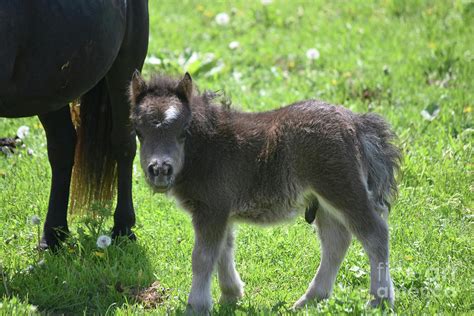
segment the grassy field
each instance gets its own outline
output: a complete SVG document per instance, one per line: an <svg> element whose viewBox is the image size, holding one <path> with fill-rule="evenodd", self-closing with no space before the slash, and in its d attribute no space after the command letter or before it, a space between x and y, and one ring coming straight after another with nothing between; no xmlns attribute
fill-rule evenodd
<svg viewBox="0 0 474 316"><path fill-rule="evenodd" d="M145 77L156 71L179 75L188 69L201 89L225 90L237 108L247 111L269 110L302 99L315 98L343 105L357 112L373 111L384 115L397 132L404 157L399 183L400 193L390 215L391 265L396 294L395 312L401 314L474 313L473 236L473 173L474 45L474 3L470 1L421 1L417 0L355 1L274 1L266 6L259 1L151 1L151 35ZM57 255L36 252L38 226L29 225L28 219L35 214L44 220L47 207L50 174L43 131L37 118L7 120L0 117L0 137L13 136L20 125L30 126L25 148L8 157L0 152L0 286L0 314L56 313L75 314L172 314L184 311L191 280L191 256L193 233L188 216L177 208L172 199L150 193L137 163L134 172L134 198L137 215L137 243L122 241L102 251L94 245L99 234L107 234L112 225L109 209L95 219L77 216L72 219L70 244ZM244 299L235 307L215 305L214 313L261 314L286 313L304 291L315 273L320 258L319 243L312 227L299 218L295 223L268 228L240 225L237 242L237 267L246 285ZM372 313L364 307L368 299L369 273L368 260L359 243L354 241L343 264L331 299L310 306L300 313ZM218 282L214 277L213 298L219 298ZM222 12L228 13L228 20L215 16Z"/></svg>

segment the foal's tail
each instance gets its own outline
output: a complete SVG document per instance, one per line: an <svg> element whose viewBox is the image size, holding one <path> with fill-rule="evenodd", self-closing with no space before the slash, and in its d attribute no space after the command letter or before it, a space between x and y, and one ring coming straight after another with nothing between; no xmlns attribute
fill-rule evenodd
<svg viewBox="0 0 474 316"><path fill-rule="evenodd" d="M112 153L111 137L112 127L112 115L110 99L105 79L102 79L98 84L80 98L80 106L73 106L74 109L73 114L77 132L77 141L75 153L75 157L71 187L70 209L74 211L78 210L85 211L95 210L95 206L103 207L114 198L116 183L116 163ZM79 108L79 115L76 114Z"/></svg>
<svg viewBox="0 0 474 316"><path fill-rule="evenodd" d="M373 113L359 115L360 120L358 121L359 137L362 144L362 152L366 165L368 180L367 180L369 189L372 193L375 200L379 205L385 205L390 211L390 204L397 194L397 188L395 176L399 169L402 156L400 149L392 143L396 138L389 125L381 116Z"/></svg>

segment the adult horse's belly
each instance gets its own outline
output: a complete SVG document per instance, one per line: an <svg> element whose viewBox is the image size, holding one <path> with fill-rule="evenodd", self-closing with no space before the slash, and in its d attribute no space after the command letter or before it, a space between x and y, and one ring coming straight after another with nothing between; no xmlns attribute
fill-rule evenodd
<svg viewBox="0 0 474 316"><path fill-rule="evenodd" d="M91 89L109 70L119 51L125 33L126 21L126 0L38 0L32 1L18 0L0 1L0 75L0 116L13 117L37 115L57 109Z"/></svg>

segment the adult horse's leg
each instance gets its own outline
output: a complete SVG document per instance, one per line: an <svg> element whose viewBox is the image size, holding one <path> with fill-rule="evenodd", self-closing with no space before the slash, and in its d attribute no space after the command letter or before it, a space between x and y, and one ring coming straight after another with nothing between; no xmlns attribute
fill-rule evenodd
<svg viewBox="0 0 474 316"><path fill-rule="evenodd" d="M132 167L136 149L135 134L129 121L130 105L128 98L128 88L133 72L137 69L141 70L146 55L148 43L148 1L130 1L127 11L127 29L121 49L117 58L106 77L112 109L113 122L112 137L111 137L114 156L117 162L118 178L118 191L117 204L114 216L113 238L120 235L128 236L132 239L136 239L130 228L135 224L135 215L132 198Z"/></svg>
<svg viewBox="0 0 474 316"><path fill-rule="evenodd" d="M48 156L52 172L51 189L48 210L44 226L43 236L40 245L41 248L54 248L58 246L60 241L64 240L68 232L67 217L67 212L71 174L74 161L74 154L76 139L76 132L72 123L68 105L56 111L38 116L46 132L47 142Z"/></svg>
<svg viewBox="0 0 474 316"><path fill-rule="evenodd" d="M128 123L128 102L124 96L119 96L119 90L121 94L125 95L124 89L118 89L119 84L113 79L108 80L110 89L116 90L110 94L113 107L113 132L112 144L114 156L117 162L118 179L117 194L117 204L114 215L114 225L112 233L112 237L123 236L127 236L133 240L137 239L131 229L135 223L135 214L132 196L132 174L133 162L136 150L136 142L134 133L132 132ZM122 81L122 85L126 84Z"/></svg>

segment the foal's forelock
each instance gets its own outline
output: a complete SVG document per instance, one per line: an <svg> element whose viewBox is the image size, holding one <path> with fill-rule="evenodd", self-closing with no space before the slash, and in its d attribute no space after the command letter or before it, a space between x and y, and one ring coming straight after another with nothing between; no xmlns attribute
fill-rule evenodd
<svg viewBox="0 0 474 316"><path fill-rule="evenodd" d="M183 114L183 110L182 106L173 99L164 98L160 99L146 99L140 104L136 108L132 113L131 117L134 122L147 122L157 127L165 125L170 125L179 119Z"/></svg>
<svg viewBox="0 0 474 316"><path fill-rule="evenodd" d="M179 116L180 115L180 111L175 105L171 105L164 111L164 115L163 124L169 124L176 120Z"/></svg>

